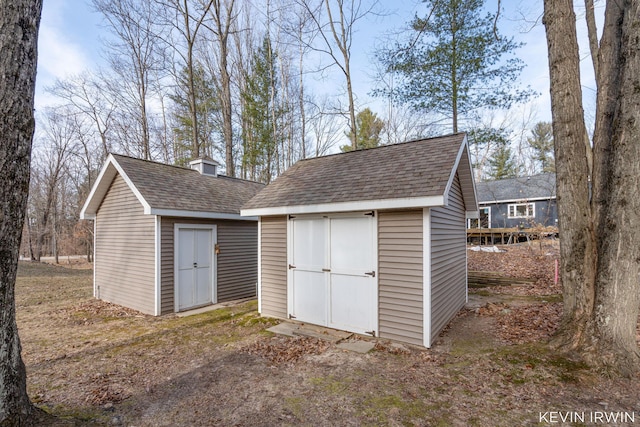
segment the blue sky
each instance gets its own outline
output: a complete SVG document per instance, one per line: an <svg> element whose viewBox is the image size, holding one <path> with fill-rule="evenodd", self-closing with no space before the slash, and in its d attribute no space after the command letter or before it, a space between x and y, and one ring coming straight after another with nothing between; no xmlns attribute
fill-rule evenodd
<svg viewBox="0 0 640 427"><path fill-rule="evenodd" d="M79 73L90 68L96 68L101 62L101 36L104 32L100 17L85 0L46 0L44 4L40 31L38 75L37 79L36 110L52 102L51 96L44 92L44 87L51 85L56 79ZM518 54L527 64L521 80L541 94L530 104L538 120L550 120L547 58L545 34L539 18L542 10L542 1L530 1L511 0L502 2L503 12L500 27L502 33L527 44ZM421 15L424 9L420 1L405 1L399 6L387 9L388 16L373 18L359 27L352 51L352 68L354 72L354 85L359 107L370 105L374 109L377 101L367 95L373 86L371 79L374 47L386 33L400 28L417 13ZM586 43L581 43L583 52L582 83L592 81L593 75ZM321 83L324 89L339 92L343 84L341 79L330 77ZM592 85L586 83L584 93L586 99L593 96ZM489 0L486 5L489 10L495 10L497 0ZM597 1L598 15L602 15L603 4ZM578 16L579 24L585 20L582 16ZM583 12L578 8L579 15Z"/></svg>

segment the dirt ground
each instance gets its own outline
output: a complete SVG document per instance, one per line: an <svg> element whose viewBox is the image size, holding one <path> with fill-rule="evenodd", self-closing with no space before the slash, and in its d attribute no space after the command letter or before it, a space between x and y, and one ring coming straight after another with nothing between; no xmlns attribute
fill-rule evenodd
<svg viewBox="0 0 640 427"><path fill-rule="evenodd" d="M71 268L21 262L17 290L17 313L31 400L59 419L50 425L177 426L347 426L352 425L501 426L558 424L561 414L582 414L586 421L568 425L627 425L640 424L640 390L638 379L605 378L579 364L551 353L544 344L557 325L561 310L559 287L553 283L555 246L536 248L512 245L503 253L469 253L470 269L501 272L507 275L536 278L535 285L472 289L469 303L443 332L431 350L426 350L380 340L369 354L349 352L313 338L283 338L264 331L278 321L257 317L255 300L191 317L166 316L157 318L95 300L91 296L91 269ZM596 421L619 414L624 422L611 423L589 422L596 413Z"/></svg>

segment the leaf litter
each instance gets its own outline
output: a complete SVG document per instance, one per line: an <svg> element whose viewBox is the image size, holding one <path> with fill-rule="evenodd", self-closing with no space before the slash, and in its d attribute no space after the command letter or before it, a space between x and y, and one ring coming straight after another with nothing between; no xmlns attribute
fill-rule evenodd
<svg viewBox="0 0 640 427"><path fill-rule="evenodd" d="M524 247L508 246L505 253L469 253L469 263L475 269L537 279L527 290L520 286L490 287L470 292L481 301L476 307L463 308L428 350L377 338L374 349L366 354L351 353L317 338L272 336L263 330L278 321L263 322L257 314L255 301L181 319L171 315L155 318L90 298L91 275L75 273L61 280L60 268L30 266L31 278L22 274L17 286L18 318L25 362L29 375L29 394L37 405L74 425L197 426L224 425L245 426L266 425L538 425L541 411L640 411L639 378L627 379L602 377L553 353L544 344L557 326L562 308L556 297L560 287L553 284L553 256ZM45 298L50 292L62 296L55 300Z"/></svg>

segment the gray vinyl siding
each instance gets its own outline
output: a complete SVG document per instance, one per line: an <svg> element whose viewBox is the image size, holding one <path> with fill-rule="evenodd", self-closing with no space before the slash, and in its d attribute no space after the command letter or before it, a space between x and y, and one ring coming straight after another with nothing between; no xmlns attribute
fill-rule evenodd
<svg viewBox="0 0 640 427"><path fill-rule="evenodd" d="M215 224L217 229L217 241L220 251L216 258L217 264L216 274L217 286L217 301L222 302L256 296L257 274L257 222L251 221L214 220L170 217L161 217L161 314L173 313L175 309L174 298L174 227L175 223L186 224Z"/></svg>
<svg viewBox="0 0 640 427"><path fill-rule="evenodd" d="M285 215L275 217L261 217L261 315L287 319L287 222Z"/></svg>
<svg viewBox="0 0 640 427"><path fill-rule="evenodd" d="M379 333L380 337L419 345L423 344L423 210L378 212L379 277L378 281L379 291Z"/></svg>
<svg viewBox="0 0 640 427"><path fill-rule="evenodd" d="M129 307L148 314L154 314L155 308L155 216L144 215L143 207L121 176L117 174L96 214L95 261L94 265L95 271L96 297L109 302Z"/></svg>
<svg viewBox="0 0 640 427"><path fill-rule="evenodd" d="M491 222L490 228L506 228L523 226L525 228L529 228L533 223L545 226L557 226L557 208L555 198L548 200L538 200L530 202L523 200L518 202L500 203L483 203L479 205L482 208L490 207ZM508 218L508 206L516 203L533 203L535 206L535 218Z"/></svg>
<svg viewBox="0 0 640 427"><path fill-rule="evenodd" d="M431 333L432 343L439 333L466 302L466 251L465 208L459 179L457 173L449 194L448 207L431 208Z"/></svg>

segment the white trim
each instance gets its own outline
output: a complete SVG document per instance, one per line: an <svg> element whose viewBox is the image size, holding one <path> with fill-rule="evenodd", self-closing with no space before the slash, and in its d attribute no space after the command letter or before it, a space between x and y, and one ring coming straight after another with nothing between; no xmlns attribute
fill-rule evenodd
<svg viewBox="0 0 640 427"><path fill-rule="evenodd" d="M477 211L465 211L465 215L466 219L478 219L479 217L479 210ZM479 209L481 209L480 207Z"/></svg>
<svg viewBox="0 0 640 427"><path fill-rule="evenodd" d="M424 347L429 348L431 347L431 265L431 235L430 212L430 208L424 208L423 211L423 343Z"/></svg>
<svg viewBox="0 0 640 427"><path fill-rule="evenodd" d="M547 201L556 200L555 196L550 197L543 197L529 198L511 199L501 200L483 201L479 202L479 205L489 205L507 203L523 203L541 201Z"/></svg>
<svg viewBox="0 0 640 427"><path fill-rule="evenodd" d="M535 202L524 202L522 203L513 203L507 205L507 219L522 219L535 218ZM525 215L517 215L517 206L525 206L526 210ZM531 215L527 215L526 212L529 212L529 206L531 206ZM511 216L511 207L514 207L513 211L515 215Z"/></svg>
<svg viewBox="0 0 640 427"><path fill-rule="evenodd" d="M96 272L96 255L97 249L96 245L97 241L96 236L97 224L97 220L94 220L93 225L93 294L94 298L95 298L99 299L99 295L97 291Z"/></svg>
<svg viewBox="0 0 640 427"><path fill-rule="evenodd" d="M292 219L287 217L286 238L287 264L285 267L287 274L287 282L286 286L287 290L287 297L286 318L289 319L291 318L293 307L294 309L293 300L293 270L289 268L289 265L293 264L293 223Z"/></svg>
<svg viewBox="0 0 640 427"><path fill-rule="evenodd" d="M470 216L468 212L465 217L466 221L466 229L478 229L482 228L481 225L481 210L488 210L487 219L487 225L486 229L491 229L491 206L483 206L478 208L480 209L477 211L475 216ZM471 219L478 219L478 227L471 227Z"/></svg>
<svg viewBox="0 0 640 427"><path fill-rule="evenodd" d="M94 184L94 185L80 213L80 219L90 219L94 218L97 211L116 174L120 174L143 207L145 214L151 214L151 207L143 197L139 191L115 159L113 155L109 154L107 160Z"/></svg>
<svg viewBox="0 0 640 427"><path fill-rule="evenodd" d="M261 314L262 312L262 301L261 297L262 293L262 261L261 257L262 251L262 235L261 237L262 222L260 219L258 222L258 238L257 269L258 267L257 275L258 273L257 282L257 287L258 309L258 313Z"/></svg>
<svg viewBox="0 0 640 427"><path fill-rule="evenodd" d="M467 144L466 135L465 135L457 153L455 161L453 166L450 172L450 175L447 182L444 193L444 204L448 206L448 198L451 187L453 185L453 181L458 170L459 165L462 155Z"/></svg>
<svg viewBox="0 0 640 427"><path fill-rule="evenodd" d="M468 282L468 252L469 252L466 248L467 243L465 238L464 244L465 246L465 303L466 305L469 301ZM490 222L489 220L488 226L490 227Z"/></svg>
<svg viewBox="0 0 640 427"><path fill-rule="evenodd" d="M211 229L211 300L210 303L213 304L217 303L217 257L215 249L215 245L217 244L217 224L201 224L175 223L174 226L174 282L174 312L179 312L178 283L178 232L180 228L189 229Z"/></svg>
<svg viewBox="0 0 640 427"><path fill-rule="evenodd" d="M245 221L258 221L258 216L242 216L239 214L225 213L181 210L167 209L160 209L154 208L149 210L149 214L156 215L178 217L189 218L212 219L242 220Z"/></svg>
<svg viewBox="0 0 640 427"><path fill-rule="evenodd" d="M158 317L161 313L161 216L155 216L155 305L154 314Z"/></svg>
<svg viewBox="0 0 640 427"><path fill-rule="evenodd" d="M309 214L330 213L353 212L388 209L413 208L445 206L445 200L443 195L436 196L418 197L412 198L385 199L372 200L354 201L308 205L283 206L249 209L243 209L240 214L243 216L264 216L290 214Z"/></svg>
<svg viewBox="0 0 640 427"><path fill-rule="evenodd" d="M375 332L375 337L380 338L379 321L379 292L380 294L379 285L379 257L378 234L378 218L379 212L374 210L374 214L372 223L373 249L374 253L373 260L373 267L375 272L374 281L375 290L374 297L374 316L373 329Z"/></svg>

